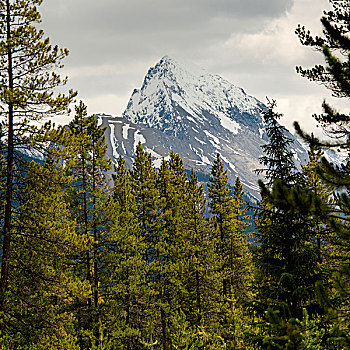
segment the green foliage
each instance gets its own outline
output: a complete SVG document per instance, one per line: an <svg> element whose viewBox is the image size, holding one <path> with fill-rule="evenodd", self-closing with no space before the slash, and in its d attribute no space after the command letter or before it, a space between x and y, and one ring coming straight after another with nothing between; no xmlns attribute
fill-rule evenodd
<svg viewBox="0 0 350 350"><path fill-rule="evenodd" d="M0 112L3 128L6 132L2 136L1 144L6 144L6 153L6 170L4 176L6 184L3 188L2 199L4 210L1 214L2 231L0 295L0 308L3 313L0 324L1 331L8 328L7 320L12 317L6 308L12 307L7 298L7 293L14 267L18 268L18 260L11 261L18 258L12 253L12 246L17 247L17 240L28 236L28 231L22 236L14 222L23 211L18 207L22 194L20 185L26 173L26 163L21 156L16 157L16 148L27 146L33 147L35 138L30 133L40 134L40 130L30 125L29 121L66 112L76 93L70 90L68 95L54 94L55 88L64 85L68 79L62 79L54 70L62 66L61 61L69 52L65 49L61 50L56 46L51 46L48 38L44 38L43 30L38 30L36 26L40 21L40 15L36 7L41 4L42 0L8 0L0 2L0 102Z"/></svg>
<svg viewBox="0 0 350 350"><path fill-rule="evenodd" d="M286 136L286 128L279 124L278 121L282 116L282 115L274 111L276 105L275 100L269 103L268 109L264 114L263 118L266 125L266 132L270 141L261 147L265 155L258 159L264 167L256 170L257 174L261 174L262 173L267 181L267 185L271 187L275 179L279 179L285 183L294 183L294 172L296 169L294 162L294 156L289 146L292 144L293 140Z"/></svg>
<svg viewBox="0 0 350 350"><path fill-rule="evenodd" d="M143 236L147 245L145 251L145 261L148 263L155 261L158 255L157 246L156 248L159 236L159 229L157 219L158 215L159 199L158 189L156 187L156 173L152 163L152 157L143 150L141 143L139 143L136 148L135 160L131 172L131 190L134 196L136 205L136 215L140 224Z"/></svg>
<svg viewBox="0 0 350 350"><path fill-rule="evenodd" d="M336 140L326 143L297 129L310 143L309 161L297 174L290 148L292 142L278 122L281 115L275 112L273 100L264 116L270 142L263 146L265 155L260 159L267 184L260 182L262 200L256 211L257 237L253 251L254 267L245 231L249 225L242 184L237 177L233 191L229 190L227 174L219 154L214 161L208 186L209 220L203 187L194 171L187 177L181 158L172 151L157 170L150 154L138 143L132 170L127 170L123 158L119 157L111 185L106 178L111 172L110 162L106 160L105 130L98 126L95 116L87 116L87 108L82 102L76 107L74 120L66 127L54 128L49 122L41 128L32 127L27 121L64 112L76 94L70 90L68 96L54 94L53 89L67 82L50 70L60 65L67 52L52 45L34 25L41 19L36 8L42 0L0 1L0 61L2 65L0 95L1 113L7 120L0 129L0 212L3 225L2 240L0 307L2 334L0 345L2 349L132 350L153 349L344 349L349 347L349 297L350 275L349 265L350 161L336 168L322 157L321 147L338 147L349 151L349 115L340 113L324 102L324 113L316 118ZM297 31L303 44L313 47L323 54L326 64L309 70L298 67L300 74L325 85L338 97L349 97L349 2L333 0L333 9L322 18L324 37L314 37L300 26ZM44 158L38 162L25 161L14 149L16 143L41 152Z"/></svg>
<svg viewBox="0 0 350 350"><path fill-rule="evenodd" d="M89 291L89 286L75 277L71 269L70 260L86 248L88 241L75 233L75 222L70 213L70 207L67 200L68 189L74 179L66 176L66 169L58 163L65 154L65 150L53 146L47 151L46 160L42 164L33 162L28 165L26 176L22 182L22 190L19 205L21 209L14 220L12 247L10 256L12 264L9 274L8 312L9 316L5 316L5 321L9 328L15 330L20 333L25 341L41 339L38 344L59 339L62 333L62 341L76 336L73 326L75 321L75 311L70 308L76 298L85 298Z"/></svg>
<svg viewBox="0 0 350 350"><path fill-rule="evenodd" d="M107 327L105 337L111 339L110 343L113 348L128 349L136 349L141 339L142 332L150 325L145 318L148 311L148 291L145 281L149 267L144 260L144 254L146 246L136 214L136 205L134 197L131 192L131 178L125 167L125 162L121 156L118 160L114 182L113 199L109 199L106 203L106 215L109 219L108 230L108 240L104 246L102 259L103 265L108 270L108 274L104 274L104 280L101 280L101 288L104 294L110 297L103 297L103 308L106 318L107 314L109 323L114 323L114 327Z"/></svg>
<svg viewBox="0 0 350 350"><path fill-rule="evenodd" d="M301 320L292 318L284 322L279 316L278 312L269 309L266 313L266 317L268 321L268 328L262 342L262 348L271 349L308 349L312 350L325 349L325 346L323 338L325 333L324 329L319 327L318 323L314 320L310 320L306 309L303 309L303 312Z"/></svg>
<svg viewBox="0 0 350 350"><path fill-rule="evenodd" d="M185 201L186 205L183 215L183 231L178 242L178 251L175 268L176 273L178 276L176 281L178 290L178 297L180 302L180 306L187 316L192 326L202 324L208 327L215 327L218 321L221 299L219 290L220 276L218 272L219 266L219 258L216 253L215 246L216 241L210 231L211 227L205 216L206 208L206 201L203 195L203 186L198 184L198 178L192 169L191 176L186 186Z"/></svg>
<svg viewBox="0 0 350 350"><path fill-rule="evenodd" d="M221 159L218 153L217 157L213 164L208 186L208 195L210 199L209 207L216 233L218 242L218 253L221 258L221 271L223 276L222 287L223 296L233 294L238 298L248 298L247 290L252 270L251 254L249 250L245 231L249 224L249 217L245 215L247 209L243 198L244 192L241 184L239 178L237 178L232 195L228 183L227 172Z"/></svg>
<svg viewBox="0 0 350 350"><path fill-rule="evenodd" d="M324 311L316 297L315 286L317 281L324 279L320 265L321 259L320 242L317 241L317 227L323 230L324 226L316 219L315 214L322 206L316 196L311 189L315 184L315 178L308 177L310 169L304 168L304 180L301 175L290 172L287 176L286 169L290 167L291 155L289 148L290 141L283 141L285 135L276 124L270 133L274 140L263 149L269 153L261 160L266 166L270 190L260 181L262 199L256 214L257 240L258 244L254 250L254 259L257 270L254 285L254 289L256 293L253 304L253 308L262 319L258 322L260 330L254 338L254 342L261 347L271 349L298 348L299 340L296 340L300 331L296 330L294 335L294 320L302 318L304 308L313 318ZM311 188L300 187L301 180ZM274 118L271 110L269 118Z"/></svg>
<svg viewBox="0 0 350 350"><path fill-rule="evenodd" d="M204 349L209 350L214 350L226 349L225 341L219 336L214 333L206 332L203 326L192 326L186 319L186 315L181 309L173 315L171 320L173 327L172 326L173 331L170 337L171 346L170 349L179 350L183 349L190 350Z"/></svg>
<svg viewBox="0 0 350 350"><path fill-rule="evenodd" d="M1 69L0 74L2 83L0 90L0 102L2 106L11 106L15 117L35 119L56 115L66 110L77 92L69 91L67 96L60 94L54 94L54 88L66 84L67 78L62 78L54 70L62 67L62 61L68 54L68 49L59 49L57 45L51 46L49 38L44 37L44 31L37 29L37 23L41 23L41 17L37 8L43 0L2 0L0 4L0 65L7 69ZM1 114L8 116L8 110L1 108Z"/></svg>
<svg viewBox="0 0 350 350"><path fill-rule="evenodd" d="M330 280L332 284L328 285L320 282L317 287L318 294L322 303L327 310L327 315L323 321L326 331L325 337L329 342L328 346L334 341L334 348L340 348L348 346L349 342L348 336L350 319L349 306L349 257L348 252L350 234L348 220L350 212L349 189L350 189L349 172L350 162L347 160L339 166L332 165L323 157L316 171L326 186L331 186L336 189L335 202L335 208L318 214L319 218L333 231L333 236L324 238L330 243L331 254L335 260L330 269L337 271ZM333 10L325 12L321 20L323 27L323 37L314 37L302 27L298 27L297 32L302 44L316 48L323 56L326 65L318 65L311 69L296 68L301 74L309 79L324 84L337 98L348 98L350 94L350 42L349 37L350 7L348 1L330 1ZM349 113L341 113L332 108L328 103L323 102L323 114L314 116L332 139L328 140L320 140L302 131L299 125L295 123L296 131L312 146L316 145L326 148L333 148L349 152ZM321 193L320 200L326 200Z"/></svg>

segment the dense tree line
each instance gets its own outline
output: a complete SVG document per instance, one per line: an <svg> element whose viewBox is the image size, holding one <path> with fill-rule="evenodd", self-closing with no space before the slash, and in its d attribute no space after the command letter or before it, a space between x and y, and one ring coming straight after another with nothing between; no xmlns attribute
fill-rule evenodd
<svg viewBox="0 0 350 350"><path fill-rule="evenodd" d="M54 94L54 88L66 83L54 70L68 52L50 44L35 24L41 20L37 8L43 0L0 0L0 57L1 61L0 112L3 118L0 130L0 218L1 222L0 349L63 349L67 350L100 349L344 349L350 346L349 327L350 317L349 300L350 280L349 249L349 160L338 166L329 163L323 155L324 149L331 148L349 153L348 114L338 112L325 102L323 114L315 116L332 138L324 142L295 125L296 129L309 145L309 160L299 169L295 166L291 143L279 121L281 115L275 111L275 101L263 115L269 140L263 147L262 168L257 170L266 180L260 181L261 199L254 207L254 219L248 215L243 188L238 177L232 189L219 154L215 158L208 183L199 183L196 172L187 174L181 158L173 152L156 168L149 153L138 143L131 169L127 169L121 156L114 167L106 158L105 130L98 126L96 118L87 114L87 108L82 101L76 105L73 120L66 126L56 127L49 122L38 128L29 121L66 112L77 93L70 91L68 95ZM296 68L301 75L325 85L339 98L349 98L350 46L349 32L350 12L348 1L330 1L334 8L322 17L324 37L314 37L302 26L296 30L302 44L315 48L323 54L326 64L309 69ZM245 232L253 219L257 231L249 238Z"/></svg>

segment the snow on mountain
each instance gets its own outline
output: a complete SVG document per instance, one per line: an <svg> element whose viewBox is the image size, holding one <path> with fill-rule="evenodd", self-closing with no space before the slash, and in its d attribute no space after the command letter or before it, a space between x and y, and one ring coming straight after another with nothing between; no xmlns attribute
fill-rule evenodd
<svg viewBox="0 0 350 350"><path fill-rule="evenodd" d="M99 123L107 127L106 134L109 156L115 161L120 153L131 167L136 145L140 140L146 150L151 153L155 164L160 164L162 157L167 157L171 149L182 157L185 167L209 175L213 160L219 152L226 166L230 182L234 184L236 177L239 176L247 192L256 198L260 195L254 170L261 167L258 160L262 153L260 146L266 142L267 138L261 113L266 109L263 103L248 95L243 90L217 75L211 74L199 68L187 65L165 56L154 67L150 68L140 89L135 89L124 112L122 117L100 116ZM296 140L292 147L297 163L302 162L307 156L304 147ZM287 136L296 139L288 131Z"/></svg>
<svg viewBox="0 0 350 350"><path fill-rule="evenodd" d="M238 133L242 125L255 129L263 123L259 112L266 107L255 98L248 95L240 88L233 85L219 76L208 73L204 70L194 67L189 67L165 55L155 67L150 68L145 78L141 89L135 89L131 97L123 116L134 123L140 123L152 128L157 128L167 133L181 138L186 128L202 128L215 122L220 126L234 134ZM250 118L244 118L248 114Z"/></svg>

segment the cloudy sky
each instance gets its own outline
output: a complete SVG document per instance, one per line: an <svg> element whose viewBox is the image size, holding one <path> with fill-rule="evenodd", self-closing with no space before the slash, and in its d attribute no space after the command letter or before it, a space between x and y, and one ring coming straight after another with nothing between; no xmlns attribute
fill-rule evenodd
<svg viewBox="0 0 350 350"><path fill-rule="evenodd" d="M212 73L218 74L264 102L267 97L277 100L278 110L285 114L284 125L291 126L293 120L298 120L307 128L313 127L311 114L319 111L323 98L329 95L325 89L298 76L295 71L296 64L311 67L314 63L323 63L321 55L300 45L294 31L298 24L304 24L316 34L321 34L320 18L324 9L329 9L328 0L98 0L45 0L41 8L44 29L53 42L70 49L70 55L65 61L64 73L70 77L70 86L79 91L79 98L85 100L90 114L102 112L119 116L123 111L134 88L139 88L148 69L166 55L192 62Z"/></svg>

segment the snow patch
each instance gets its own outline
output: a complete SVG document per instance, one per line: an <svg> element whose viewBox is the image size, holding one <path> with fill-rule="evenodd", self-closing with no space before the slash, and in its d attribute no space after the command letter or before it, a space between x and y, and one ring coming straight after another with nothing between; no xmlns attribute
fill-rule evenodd
<svg viewBox="0 0 350 350"><path fill-rule="evenodd" d="M122 134L124 139L128 139L128 130L131 129L130 126L130 124L124 124L122 128Z"/></svg>
<svg viewBox="0 0 350 350"><path fill-rule="evenodd" d="M115 139L115 126L116 125L110 124L110 141L112 149L112 154L114 158L118 158L119 155L117 151Z"/></svg>
<svg viewBox="0 0 350 350"><path fill-rule="evenodd" d="M220 156L225 163L229 165L229 166L233 171L237 173L237 171L235 165L231 163L228 159L221 155L222 156Z"/></svg>
<svg viewBox="0 0 350 350"><path fill-rule="evenodd" d="M249 185L246 183L242 181L242 185L246 185L245 186L256 191L259 191L259 187L255 185Z"/></svg>
<svg viewBox="0 0 350 350"><path fill-rule="evenodd" d="M196 124L198 123L192 118L193 117L188 116L187 115L187 119L191 121Z"/></svg>
<svg viewBox="0 0 350 350"><path fill-rule="evenodd" d="M146 143L146 141L145 137L141 134L139 130L137 130L134 134L134 151L136 151L136 148L139 142L142 144Z"/></svg>
<svg viewBox="0 0 350 350"><path fill-rule="evenodd" d="M203 155L202 154L201 158L203 162L203 163L208 164L210 165L211 163L208 158L207 156Z"/></svg>
<svg viewBox="0 0 350 350"><path fill-rule="evenodd" d="M233 134L237 134L241 127L237 122L232 120L222 113L219 113L218 116L220 120L222 127L232 132Z"/></svg>
<svg viewBox="0 0 350 350"><path fill-rule="evenodd" d="M207 143L199 139L195 136L194 138L200 143L202 144L206 144Z"/></svg>
<svg viewBox="0 0 350 350"><path fill-rule="evenodd" d="M103 122L102 117L98 115L96 118L97 120L97 126L100 127L101 126Z"/></svg>
<svg viewBox="0 0 350 350"><path fill-rule="evenodd" d="M153 160L153 164L156 168L160 168L160 167L162 163L163 158L161 155L160 157ZM168 156L164 157L164 159L165 161L169 161L170 160L170 156Z"/></svg>
<svg viewBox="0 0 350 350"><path fill-rule="evenodd" d="M209 131L205 130L204 131L204 132L208 137L212 138L217 145L221 144L220 143L219 139L215 136L210 133Z"/></svg>
<svg viewBox="0 0 350 350"><path fill-rule="evenodd" d="M192 126L192 129L197 133L199 133L198 129L197 129Z"/></svg>
<svg viewBox="0 0 350 350"><path fill-rule="evenodd" d="M232 151L233 153L239 155L243 155L241 153L231 147L226 145L228 149Z"/></svg>
<svg viewBox="0 0 350 350"><path fill-rule="evenodd" d="M151 154L152 157L158 158L162 158L162 155L159 154L152 149L151 149L147 147L144 148L146 152Z"/></svg>

